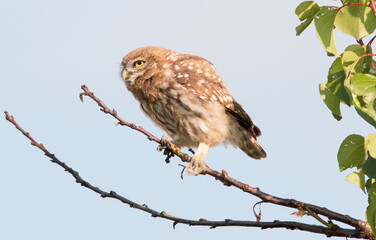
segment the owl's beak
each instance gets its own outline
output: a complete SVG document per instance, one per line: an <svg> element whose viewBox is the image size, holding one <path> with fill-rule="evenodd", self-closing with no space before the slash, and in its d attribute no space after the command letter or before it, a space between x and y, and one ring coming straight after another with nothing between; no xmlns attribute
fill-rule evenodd
<svg viewBox="0 0 376 240"><path fill-rule="evenodd" d="M123 69L122 74L122 78L125 82L129 77L129 73L124 69Z"/></svg>

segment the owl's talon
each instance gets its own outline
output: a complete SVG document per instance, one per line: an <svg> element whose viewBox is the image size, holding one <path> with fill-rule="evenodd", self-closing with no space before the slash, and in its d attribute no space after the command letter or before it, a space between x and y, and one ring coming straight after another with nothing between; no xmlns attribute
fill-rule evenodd
<svg viewBox="0 0 376 240"><path fill-rule="evenodd" d="M171 158L175 156L174 149L176 146L164 135L163 135L160 140L160 144L157 148L158 151L160 151L164 150L163 155L167 155L166 160L165 158L166 163L169 163Z"/></svg>
<svg viewBox="0 0 376 240"><path fill-rule="evenodd" d="M159 147L158 145L156 149L159 153L160 152L166 148L164 146L163 148L160 144Z"/></svg>
<svg viewBox="0 0 376 240"><path fill-rule="evenodd" d="M168 136L163 135L160 140L161 141L161 145L162 147L166 147L171 143L167 137Z"/></svg>
<svg viewBox="0 0 376 240"><path fill-rule="evenodd" d="M186 170L188 174L197 176L198 175L202 173L207 168L206 164L202 161L197 161L199 160L192 159L192 161L186 166L185 170Z"/></svg>
<svg viewBox="0 0 376 240"><path fill-rule="evenodd" d="M174 152L170 149L169 148L165 148L164 153L163 151L163 155L167 155L166 159L165 160L166 163L170 163L170 158L174 157L175 156Z"/></svg>

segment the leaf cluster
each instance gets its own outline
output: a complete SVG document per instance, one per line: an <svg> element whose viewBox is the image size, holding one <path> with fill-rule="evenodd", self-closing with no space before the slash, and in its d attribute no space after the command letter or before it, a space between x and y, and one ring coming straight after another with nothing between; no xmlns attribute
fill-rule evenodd
<svg viewBox="0 0 376 240"><path fill-rule="evenodd" d="M371 125L376 128L376 63L371 45L376 36L370 36L376 28L376 8L373 0L341 0L342 6L337 7L331 6L320 6L314 1L304 1L297 7L295 12L301 22L295 29L298 36L314 21L317 37L328 55L335 58L328 72L327 80L319 85L320 96L336 120L342 120L340 105L353 106L358 115ZM357 169L353 172L345 178L368 194L368 206L366 212L366 218L374 233L376 232L376 133L371 133L366 137L354 134L350 135L344 139L339 149L337 156L340 172L353 167ZM342 53L338 52L335 45L334 36L335 29L355 38L357 44L352 44L346 47ZM365 44L363 39L370 37L369 43Z"/></svg>

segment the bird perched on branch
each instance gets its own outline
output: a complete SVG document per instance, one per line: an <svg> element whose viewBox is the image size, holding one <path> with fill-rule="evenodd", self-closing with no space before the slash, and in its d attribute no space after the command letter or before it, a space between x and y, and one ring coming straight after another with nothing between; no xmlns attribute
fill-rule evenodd
<svg viewBox="0 0 376 240"><path fill-rule="evenodd" d="M122 77L128 89L140 103L143 111L160 127L168 133L173 143L180 147L197 148L192 160L188 165L186 169L188 173L196 175L202 172L206 166L203 161L210 147L223 143L229 143L239 148L249 156L256 159L265 158L266 154L256 139L261 133L260 129L254 125L250 118L239 103L237 103L227 90L224 84L216 72L214 66L207 60L198 56L183 54L157 46L145 46L132 51L125 56L122 61Z"/></svg>

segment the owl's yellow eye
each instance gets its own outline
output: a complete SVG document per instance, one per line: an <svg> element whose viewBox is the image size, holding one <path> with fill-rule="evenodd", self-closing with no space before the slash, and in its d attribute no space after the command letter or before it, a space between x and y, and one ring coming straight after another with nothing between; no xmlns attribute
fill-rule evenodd
<svg viewBox="0 0 376 240"><path fill-rule="evenodd" d="M134 62L134 66L137 67L139 67L145 64L145 61L141 60L137 60L139 61Z"/></svg>

